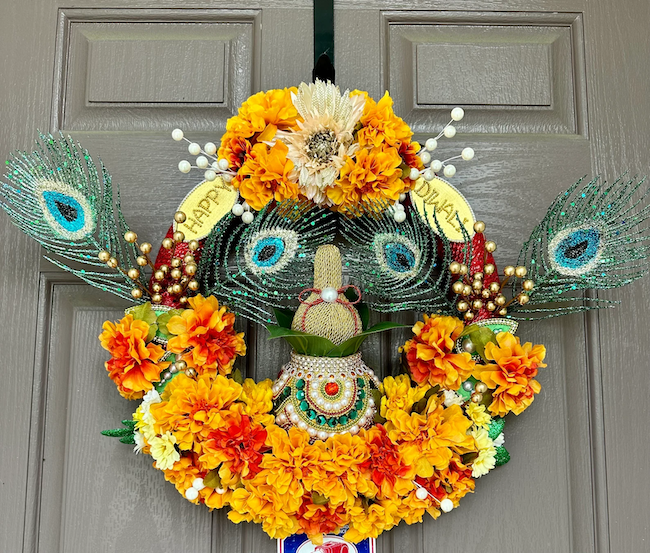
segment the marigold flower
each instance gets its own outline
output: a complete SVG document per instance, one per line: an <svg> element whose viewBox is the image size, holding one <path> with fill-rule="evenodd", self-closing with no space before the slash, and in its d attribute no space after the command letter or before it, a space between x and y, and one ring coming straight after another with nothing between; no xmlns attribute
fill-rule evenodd
<svg viewBox="0 0 650 553"><path fill-rule="evenodd" d="M174 446L177 442L176 438L171 432L165 432L162 436L153 438L150 443L151 456L156 460L155 467L162 470L173 468L174 463L180 460L180 455Z"/></svg>
<svg viewBox="0 0 650 553"><path fill-rule="evenodd" d="M471 432L472 437L473 437L479 454L472 464L472 477L478 478L486 474L496 466L496 449L493 442L490 438L486 429L474 427Z"/></svg>
<svg viewBox="0 0 650 553"><path fill-rule="evenodd" d="M488 428L492 419L486 411L485 405L470 402L466 409L466 413L475 425L479 427Z"/></svg>
<svg viewBox="0 0 650 553"><path fill-rule="evenodd" d="M416 482L427 490L437 501L428 496L424 501L428 504L427 510L433 518L437 518L440 513L438 509L439 502L446 498L450 499L456 508L460 500L468 493L473 493L475 486L475 482L472 476L472 468L464 464L457 455L454 455L450 461L447 468L440 470L436 470L430 478L417 478Z"/></svg>
<svg viewBox="0 0 650 553"><path fill-rule="evenodd" d="M399 146L399 155L409 167L420 170L424 169L424 164L420 156L417 155L421 148L418 142L402 141Z"/></svg>
<svg viewBox="0 0 650 553"><path fill-rule="evenodd" d="M323 505L314 504L311 500L311 495L306 495L296 515L297 521L301 529L309 538L315 544L320 546L323 542L323 534L336 534L348 521L347 511L343 505L339 505L335 506L328 503Z"/></svg>
<svg viewBox="0 0 650 553"><path fill-rule="evenodd" d="M236 357L245 355L246 347L243 337L243 333L236 333L234 327L235 315L227 311L225 306L220 307L217 299L211 296L207 298L198 295L189 299L190 309L186 309L179 315L172 317L167 325L169 332L174 335L168 342L167 350L179 354L183 353L183 360L200 374L207 373L213 376L217 374L228 375L231 371ZM189 349L188 353L183 352Z"/></svg>
<svg viewBox="0 0 650 553"><path fill-rule="evenodd" d="M236 524L243 521L261 523L264 531L273 539L279 539L287 537L297 532L300 528L295 516L285 510L277 508L275 504L258 493L256 488L239 488L233 492L230 502L231 509L227 517ZM301 502L301 496L297 500Z"/></svg>
<svg viewBox="0 0 650 553"><path fill-rule="evenodd" d="M269 379L257 383L252 379L246 379L243 384L243 388L240 400L245 402L244 413L251 417L253 423L268 426L274 423L274 417L271 413L273 409L273 398L272 381Z"/></svg>
<svg viewBox="0 0 650 553"><path fill-rule="evenodd" d="M250 152L251 147L252 147L250 142L239 134L232 132L226 132L221 139L221 145L218 154L219 158L225 158L229 163L229 167L232 169L238 170L243 164L246 157Z"/></svg>
<svg viewBox="0 0 650 553"><path fill-rule="evenodd" d="M372 504L366 509L362 507L360 500L355 507L350 510L350 516L349 529L342 538L355 544L369 537L376 538L382 532L391 528L399 523L400 519L397 512L398 508L396 503L390 501L386 501Z"/></svg>
<svg viewBox="0 0 650 553"><path fill-rule="evenodd" d="M493 400L489 407L490 412L495 416L504 417L508 412L513 412L517 415L524 411L534 400L534 395L540 392L542 386L534 378L538 372L538 367L547 367L543 362L546 352L544 345L532 345L529 341L522 346L518 337L506 332L501 332L496 337L498 344L488 343L485 349L485 358L495 363L483 365L475 365L474 376L486 384L492 391Z"/></svg>
<svg viewBox="0 0 650 553"><path fill-rule="evenodd" d="M237 179L233 180L233 184L238 187L241 195L253 209L259 211L272 200L281 201L288 199L297 199L299 195L298 184L289 179L295 164L287 157L288 148L283 142L278 141L270 148L262 142L253 146L242 167L239 171Z"/></svg>
<svg viewBox="0 0 650 553"><path fill-rule="evenodd" d="M414 380L420 384L427 382L432 386L439 385L443 388L454 390L459 389L463 381L471 375L475 367L475 363L468 352L454 353L454 345L464 328L464 323L455 317L434 315L430 316L424 315L424 321L418 321L413 328L414 338L406 342L400 350L406 353L406 359Z"/></svg>
<svg viewBox="0 0 650 553"><path fill-rule="evenodd" d="M121 395L127 399L141 399L145 393L153 388L153 382L160 381L160 374L171 363L159 361L165 352L163 348L153 343L147 343L146 339L149 333L150 325L141 320L134 320L133 316L128 314L117 323L106 321L103 325L103 331L99 337L102 347L111 353L112 358L104 364L110 377L116 384Z"/></svg>
<svg viewBox="0 0 650 553"><path fill-rule="evenodd" d="M382 384L382 390L385 395L381 397L380 415L385 418L390 418L390 412L396 410L402 410L408 413L414 405L424 397L429 388L425 385L416 387L411 387L411 379L406 373L393 378L390 376L386 377Z"/></svg>
<svg viewBox="0 0 650 553"><path fill-rule="evenodd" d="M362 127L357 134L357 139L362 147L378 147L384 143L390 146L398 145L403 142L408 142L413 134L409 126L400 118L395 115L392 107L393 103L392 99L387 92L378 103L366 95L366 99L364 107L364 112L360 120Z"/></svg>

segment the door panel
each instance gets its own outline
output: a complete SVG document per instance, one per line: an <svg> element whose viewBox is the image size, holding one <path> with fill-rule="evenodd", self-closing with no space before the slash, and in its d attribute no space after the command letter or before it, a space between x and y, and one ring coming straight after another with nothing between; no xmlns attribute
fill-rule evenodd
<svg viewBox="0 0 650 553"><path fill-rule="evenodd" d="M467 111L456 138L440 142L439 155L449 157L468 144L478 152L474 161L462 164L452 182L464 193L498 245L498 266L513 262L522 243L556 194L583 175L601 172L611 178L629 168L647 171L650 146L646 23L650 9L643 0L602 1L364 1L335 3L337 85L367 90L375 99L389 89L397 111L422 138L440 130L454 104L462 103ZM0 21L3 79L0 83L0 153L29 148L36 128L66 131L103 161L121 186L125 215L142 238L159 243L179 202L197 182L197 174L181 175L175 166L186 154L168 135L177 125L196 141L218 140L228 119L247 96L260 89L289 86L310 79L312 63L312 13L309 1L222 3L138 2L89 0L84 9L63 7L58 0L41 0L36 7L9 0ZM102 367L106 355L96 339L104 319L118 318L125 304L60 274L1 216L0 318L5 322L0 344L6 369L0 393L0 521L1 551L83 552L92 551L273 552L275 545L256 525L232 525L224 514L189 505L145 458L98 432L116 426L136 408L119 397ZM455 512L413 527L399 526L377 541L381 553L402 551L605 552L637 553L647 548L650 487L645 477L650 446L637 429L647 415L648 382L643 319L650 300L645 282L603 297L624 299L624 308L520 326L521 339L547 344L549 366L539 374L544 389L524 415L509 418L505 435L512 462L477 482L477 489ZM242 323L250 350L241 370L257 379L274 378L289 348L267 340L264 328ZM380 373L389 374L407 333L395 331L388 339L370 338L363 358ZM390 319L412 322L414 315L398 315Z"/></svg>

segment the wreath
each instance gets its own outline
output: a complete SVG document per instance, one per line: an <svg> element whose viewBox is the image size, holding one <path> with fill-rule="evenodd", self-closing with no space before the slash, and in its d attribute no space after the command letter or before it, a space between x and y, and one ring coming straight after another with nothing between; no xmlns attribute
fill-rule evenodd
<svg viewBox="0 0 650 553"><path fill-rule="evenodd" d="M141 402L122 428L102 432L153 458L153 463L188 501L213 509L226 507L232 522L257 522L272 539L303 533L315 543L347 527L344 538L352 543L378 535L405 520L409 525L453 510L481 477L510 459L504 443L505 416L522 414L542 388L536 378L547 354L543 345L524 343L515 335L519 320L567 314L611 305L580 292L622 286L644 275L648 250L642 225L650 209L631 200L643 183L632 179L579 182L560 195L523 245L517 264L498 272L493 254L497 248L463 196L447 180L457 173L452 161L475 157L471 147L445 160L433 159L440 138L453 138L464 110L455 107L441 133L419 145L407 124L394 114L388 93L377 102L361 91L349 92L319 80L294 88L261 92L249 98L229 121L219 145L193 143L177 128L172 139L186 142L195 162L180 161L179 171L202 170L204 179L183 201L154 261L152 247L127 226L108 172L68 137L43 136L32 154L18 152L8 161L1 205L18 226L54 255L48 259L93 285L135 302L120 321L104 323L100 343L111 355L105 367L123 397ZM267 326L270 339L284 339L292 346L291 358L264 361L282 367L276 381L244 379L235 362L246 354L244 334L235 330L235 315ZM383 381L364 363L360 349L367 336L405 326L385 321L370 326L372 313L425 312L399 350L399 366L383 367Z"/></svg>

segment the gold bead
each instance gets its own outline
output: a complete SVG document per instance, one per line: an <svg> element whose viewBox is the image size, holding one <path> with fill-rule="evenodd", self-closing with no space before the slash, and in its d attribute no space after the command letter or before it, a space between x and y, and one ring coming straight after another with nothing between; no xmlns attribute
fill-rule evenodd
<svg viewBox="0 0 650 553"><path fill-rule="evenodd" d="M491 296L491 294L489 290L485 289L481 292L481 297L484 299L489 299Z"/></svg>
<svg viewBox="0 0 650 553"><path fill-rule="evenodd" d="M181 360L177 360L175 363L176 366L179 372L185 371L187 368L187 364L185 361Z"/></svg>
<svg viewBox="0 0 650 553"><path fill-rule="evenodd" d="M174 284L172 287L172 293L175 295L177 295L183 292L183 287L179 284Z"/></svg>
<svg viewBox="0 0 650 553"><path fill-rule="evenodd" d="M188 300L187 296L183 296L179 298L179 303L182 305L186 305L188 301Z"/></svg>
<svg viewBox="0 0 650 553"><path fill-rule="evenodd" d="M133 288L131 292L132 297L136 299L140 299L141 298L143 294L141 289L137 288Z"/></svg>
<svg viewBox="0 0 650 553"><path fill-rule="evenodd" d="M174 294L173 290L171 285L169 286L168 286L166 290L167 294L172 295Z"/></svg>
<svg viewBox="0 0 650 553"><path fill-rule="evenodd" d="M474 313L470 311L467 311L464 315L464 319L468 321L472 320L474 317Z"/></svg>
<svg viewBox="0 0 650 553"><path fill-rule="evenodd" d="M152 250L152 246L150 243L146 242L143 243L139 245L141 253L147 254L151 252Z"/></svg>
<svg viewBox="0 0 650 553"><path fill-rule="evenodd" d="M462 295L467 296L469 296L472 292L472 287L468 285L464 285L463 288Z"/></svg>
<svg viewBox="0 0 650 553"><path fill-rule="evenodd" d="M137 239L137 234L132 231L128 231L124 234L124 238L126 242L131 243L135 243Z"/></svg>
<svg viewBox="0 0 650 553"><path fill-rule="evenodd" d="M162 281L165 277L165 276L164 272L160 270L156 270L154 273L154 279L158 281Z"/></svg>
<svg viewBox="0 0 650 553"><path fill-rule="evenodd" d="M170 262L170 264L173 268L177 268L181 266L182 264L181 258L173 257Z"/></svg>
<svg viewBox="0 0 650 553"><path fill-rule="evenodd" d="M117 268L119 264L117 259L114 257L110 257L106 263L110 268Z"/></svg>
<svg viewBox="0 0 650 553"><path fill-rule="evenodd" d="M498 312L500 316L506 316L508 312L506 307L503 308L498 311L500 312Z"/></svg>
<svg viewBox="0 0 650 553"><path fill-rule="evenodd" d="M199 289L199 285L198 281L194 280L191 280L188 284L188 288L193 291L197 291Z"/></svg>
<svg viewBox="0 0 650 553"><path fill-rule="evenodd" d="M163 248L168 250L173 248L174 244L172 239L168 238L166 238L162 240L162 246Z"/></svg>
<svg viewBox="0 0 650 553"><path fill-rule="evenodd" d="M452 274L459 274L460 272L461 264L455 261L449 265L449 269Z"/></svg>
<svg viewBox="0 0 650 553"><path fill-rule="evenodd" d="M177 231L173 233L173 238L174 242L179 243L184 241L185 237L184 233L180 231Z"/></svg>
<svg viewBox="0 0 650 553"><path fill-rule="evenodd" d="M494 264L486 264L484 268L484 271L486 275L491 275L494 273L495 269L495 268Z"/></svg>
<svg viewBox="0 0 650 553"><path fill-rule="evenodd" d="M488 311L492 312L496 310L497 306L493 301L489 301L488 303L487 301L486 307Z"/></svg>
<svg viewBox="0 0 650 553"><path fill-rule="evenodd" d="M523 289L527 291L530 291L534 289L534 281L530 280L525 280L522 284Z"/></svg>
<svg viewBox="0 0 650 553"><path fill-rule="evenodd" d="M454 282L452 286L452 289L454 293L459 295L463 293L464 286L463 282L459 280L459 281Z"/></svg>
<svg viewBox="0 0 650 553"><path fill-rule="evenodd" d="M154 303L161 303L162 299L162 297L160 294L156 293L157 294L153 294L151 298L153 304Z"/></svg>
<svg viewBox="0 0 650 553"><path fill-rule="evenodd" d="M472 302L472 308L476 310L479 310L484 307L482 306L484 305L482 300L478 299L477 299Z"/></svg>
<svg viewBox="0 0 650 553"><path fill-rule="evenodd" d="M169 270L169 269L168 265L164 264L159 267L159 270L163 271L164 274L167 274Z"/></svg>
<svg viewBox="0 0 650 553"><path fill-rule="evenodd" d="M127 274L130 279L134 280L138 279L140 275L140 271L139 270L135 268L132 268L128 270Z"/></svg>
<svg viewBox="0 0 650 553"><path fill-rule="evenodd" d="M186 265L185 270L186 274L191 275L195 275L198 269L197 265L195 263L191 263Z"/></svg>
<svg viewBox="0 0 650 553"><path fill-rule="evenodd" d="M105 250L103 250L99 252L98 255L99 260L105 263L109 260L111 256L109 252Z"/></svg>
<svg viewBox="0 0 650 553"><path fill-rule="evenodd" d="M518 278L522 278L526 276L527 272L527 269L523 266L517 266L515 270L515 274Z"/></svg>
<svg viewBox="0 0 650 553"><path fill-rule="evenodd" d="M183 258L183 262L186 264L190 264L195 262L195 259L193 255L192 254L188 254Z"/></svg>
<svg viewBox="0 0 650 553"><path fill-rule="evenodd" d="M500 306L501 306L505 305L507 301L505 296L501 294L500 294L496 297L495 302L496 304Z"/></svg>
<svg viewBox="0 0 650 553"><path fill-rule="evenodd" d="M482 382L477 382L475 386L475 391L478 393L483 394L487 392L488 388L486 384Z"/></svg>
<svg viewBox="0 0 650 553"><path fill-rule="evenodd" d="M151 286L152 291L157 293L162 291L162 287L158 282L154 282Z"/></svg>
<svg viewBox="0 0 650 553"><path fill-rule="evenodd" d="M477 291L480 291L483 287L483 283L479 280L474 280L474 282L472 284L472 288Z"/></svg>
<svg viewBox="0 0 650 553"><path fill-rule="evenodd" d="M476 392L471 395L471 402L475 403L479 403L482 401L483 397L484 396L480 393L479 393Z"/></svg>
<svg viewBox="0 0 650 553"><path fill-rule="evenodd" d="M475 232L478 233L483 233L485 229L485 223L482 221L478 221L476 222L475 222L473 227Z"/></svg>
<svg viewBox="0 0 650 553"><path fill-rule="evenodd" d="M466 275L468 271L468 267L466 265L462 264L460 266L460 274L462 275Z"/></svg>
<svg viewBox="0 0 650 553"><path fill-rule="evenodd" d="M174 216L174 220L178 223L183 223L184 221L185 223L186 217L185 213L181 211L177 211Z"/></svg>
<svg viewBox="0 0 650 553"><path fill-rule="evenodd" d="M515 272L515 268L512 266L506 266L504 269L504 275L510 277L514 276Z"/></svg>
<svg viewBox="0 0 650 553"><path fill-rule="evenodd" d="M496 251L497 247L496 243L493 241L488 241L485 243L485 247L486 251L491 253L495 251Z"/></svg>
<svg viewBox="0 0 650 553"><path fill-rule="evenodd" d="M180 279L182 275L182 271L178 268L175 268L171 270L170 274L173 280L178 280Z"/></svg>
<svg viewBox="0 0 650 553"><path fill-rule="evenodd" d="M492 293L497 293L500 291L500 287L499 283L495 282L491 282L489 286L489 291Z"/></svg>
<svg viewBox="0 0 650 553"><path fill-rule="evenodd" d="M483 272L476 272L473 276L474 280L483 280L484 276Z"/></svg>
<svg viewBox="0 0 650 553"><path fill-rule="evenodd" d="M136 263L140 266L146 266L148 263L148 261L146 257L144 256L138 256L136 259Z"/></svg>
<svg viewBox="0 0 650 553"><path fill-rule="evenodd" d="M530 297L526 294L522 294L524 293L520 294L519 295L517 298L520 305L524 305L528 303L530 301Z"/></svg>
<svg viewBox="0 0 650 553"><path fill-rule="evenodd" d="M188 246L190 251L197 251L200 245L198 241L196 240L191 240L188 244Z"/></svg>
<svg viewBox="0 0 650 553"><path fill-rule="evenodd" d="M459 301L456 306L459 312L464 312L468 310L469 308L469 304L465 301Z"/></svg>

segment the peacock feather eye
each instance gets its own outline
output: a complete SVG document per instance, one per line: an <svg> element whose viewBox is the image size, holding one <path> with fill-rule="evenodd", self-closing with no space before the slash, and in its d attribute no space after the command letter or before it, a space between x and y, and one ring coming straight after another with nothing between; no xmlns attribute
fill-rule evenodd
<svg viewBox="0 0 650 553"><path fill-rule="evenodd" d="M379 266L394 278L401 279L408 278L414 276L419 270L421 254L420 250L414 242L405 236L391 233L382 233L376 235L373 242L373 247Z"/></svg>
<svg viewBox="0 0 650 553"><path fill-rule="evenodd" d="M83 195L72 187L64 183L56 181L41 181L37 195L45 219L54 233L65 239L78 240L90 235L95 229L95 217L87 200Z"/></svg>
<svg viewBox="0 0 650 553"><path fill-rule="evenodd" d="M602 233L596 227L582 227L565 229L557 234L549 244L549 258L554 269L562 275L579 275L590 271L597 263L602 252L601 241Z"/></svg>
<svg viewBox="0 0 650 553"><path fill-rule="evenodd" d="M298 249L298 234L294 231L288 229L276 228L271 228L254 233L250 238L246 247L245 254L246 264L249 269L258 275L265 273L270 274L276 273L282 270L295 256Z"/></svg>

